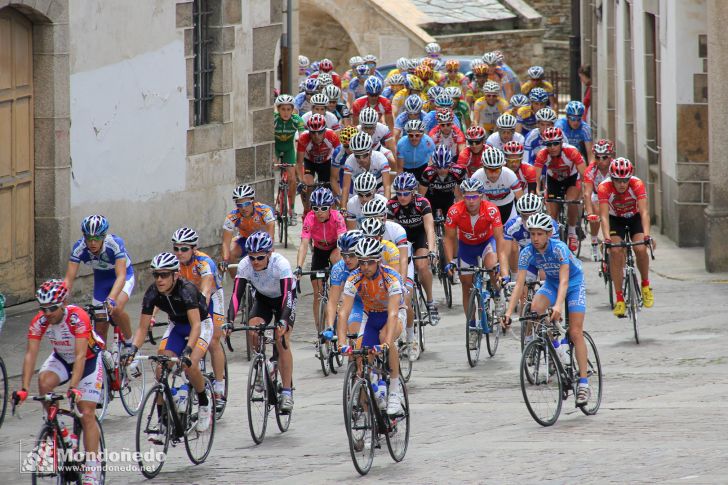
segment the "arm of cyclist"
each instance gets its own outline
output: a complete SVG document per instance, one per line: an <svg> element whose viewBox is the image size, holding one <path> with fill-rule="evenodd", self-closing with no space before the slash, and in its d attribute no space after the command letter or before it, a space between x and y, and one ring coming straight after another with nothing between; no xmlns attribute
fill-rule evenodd
<svg viewBox="0 0 728 485"><path fill-rule="evenodd" d="M215 278L211 273L201 277L200 286L200 291L204 296L207 304L209 307L210 303L211 295L216 291Z"/></svg>
<svg viewBox="0 0 728 485"><path fill-rule="evenodd" d="M534 165L536 174L536 186L535 190L537 195L541 196L543 193L542 181L542 177L543 167L538 165ZM524 156L525 158L525 153Z"/></svg>
<svg viewBox="0 0 728 485"><path fill-rule="evenodd" d="M504 249L508 243L504 237L504 232L502 226L495 226L493 229L493 233L496 243L496 252L498 256L498 260L500 267L500 274L501 278L508 278L510 275L508 271L509 269L508 265L507 256Z"/></svg>
<svg viewBox="0 0 728 485"><path fill-rule="evenodd" d="M296 167L297 177L299 181L302 181L304 177L304 167L303 163L304 157L304 152L302 151L298 151L297 154Z"/></svg>
<svg viewBox="0 0 728 485"><path fill-rule="evenodd" d="M350 193L351 181L352 177L350 173L345 170L343 178L342 188L341 195L341 206L346 208Z"/></svg>
<svg viewBox="0 0 728 485"><path fill-rule="evenodd" d="M67 271L65 276L64 281L68 289L68 293L70 294L72 289L73 283L77 275L79 268L79 263L71 261L69 261L67 265Z"/></svg>
<svg viewBox="0 0 728 485"><path fill-rule="evenodd" d="M294 271L294 275L300 280L300 274L297 274L303 266L305 262L309 245L311 240L310 236L307 237L302 233L300 246L297 255L297 265Z"/></svg>
<svg viewBox="0 0 728 485"><path fill-rule="evenodd" d="M352 310L354 302L354 296L348 295L344 293L341 305L338 312L337 329L337 335L341 346L348 342L346 340L348 317Z"/></svg>
<svg viewBox="0 0 728 485"><path fill-rule="evenodd" d="M516 280L516 283L511 295L509 302L508 307L504 315L504 321L506 324L510 324L511 316L514 311L516 306L520 300L526 280L527 270L519 269Z"/></svg>
<svg viewBox="0 0 728 485"><path fill-rule="evenodd" d="M611 234L610 233L609 208L608 202L600 200L599 203L599 212L601 220L601 227L606 243L611 242L610 238Z"/></svg>
<svg viewBox="0 0 728 485"><path fill-rule="evenodd" d="M384 194L385 198L390 199L391 197L391 193L392 179L391 175L389 171L383 171L382 174L382 181L384 190Z"/></svg>
<svg viewBox="0 0 728 485"><path fill-rule="evenodd" d="M397 293L389 296L387 310L388 314L385 335L385 341L391 349L396 347L393 347L395 340L399 334L398 331L402 331L399 322L399 313L401 294Z"/></svg>
<svg viewBox="0 0 728 485"><path fill-rule="evenodd" d="M330 285L329 289L326 313L327 317L326 328L334 328L334 324L336 320L337 312L337 308L342 294L343 286L339 285Z"/></svg>
<svg viewBox="0 0 728 485"><path fill-rule="evenodd" d="M431 253L436 255L435 248L437 247L435 243L434 221L432 213L428 213L423 215L423 222L425 229L429 251Z"/></svg>
<svg viewBox="0 0 728 485"><path fill-rule="evenodd" d="M275 240L275 233L276 221L274 218L273 220L266 223L266 229L265 227L266 232L270 235L273 240Z"/></svg>
<svg viewBox="0 0 728 485"><path fill-rule="evenodd" d="M583 196L585 211L587 216L596 215L595 209L592 204L592 195L594 191L594 187L592 182L585 180L582 185L583 189Z"/></svg>
<svg viewBox="0 0 728 485"><path fill-rule="evenodd" d="M27 396L27 390L30 389L32 376L33 376L38 353L39 353L41 338L28 338L27 347L23 363L22 376L22 385L21 389L25 391Z"/></svg>
<svg viewBox="0 0 728 485"><path fill-rule="evenodd" d="M114 267L116 278L111 290L110 291L106 300L109 304L107 306L109 315L113 315L116 305L116 301L124 286L126 281L126 258L124 254L124 257L116 259Z"/></svg>
<svg viewBox="0 0 728 485"><path fill-rule="evenodd" d="M454 265L454 257L457 246L457 228L448 227L446 224L445 228L444 249L447 265L449 267ZM449 268L450 272L455 268Z"/></svg>
<svg viewBox="0 0 728 485"><path fill-rule="evenodd" d="M398 246L399 252L399 271L402 278L404 282L407 277L408 272L409 258L409 246L406 241Z"/></svg>
<svg viewBox="0 0 728 485"><path fill-rule="evenodd" d="M644 237L646 240L649 239L652 245L653 249L656 248L656 244L655 240L650 237L650 215L647 200L648 199L644 198L637 201L637 207L641 220L643 228Z"/></svg>
<svg viewBox="0 0 728 485"><path fill-rule="evenodd" d="M235 280L231 298L228 308L226 322L234 322L245 293L248 282L245 278L236 277ZM243 325L247 325L249 322L243 322Z"/></svg>
<svg viewBox="0 0 728 485"><path fill-rule="evenodd" d="M187 316L190 326L190 330L187 342L187 347L193 350L196 346L201 333L201 317L200 312L198 308L187 309ZM183 354L185 353L183 350Z"/></svg>
<svg viewBox="0 0 728 485"><path fill-rule="evenodd" d="M280 321L289 322L292 314L295 310L295 292L294 288L295 282L294 278L282 278L280 281L280 287L282 304L280 316ZM276 329L276 333L280 336L290 329L287 327Z"/></svg>
<svg viewBox="0 0 728 485"><path fill-rule="evenodd" d="M230 248L233 237L233 233L227 230L223 229L222 240L222 245L221 250L222 260L226 263L230 263L231 253Z"/></svg>

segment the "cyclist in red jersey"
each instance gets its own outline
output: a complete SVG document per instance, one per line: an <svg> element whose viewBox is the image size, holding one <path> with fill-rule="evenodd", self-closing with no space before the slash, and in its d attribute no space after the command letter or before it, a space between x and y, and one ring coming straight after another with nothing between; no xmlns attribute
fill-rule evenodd
<svg viewBox="0 0 728 485"><path fill-rule="evenodd" d="M506 162L506 166L516 174L520 183L520 187L524 194L529 193L535 193L537 184L536 171L535 167L526 163L522 163L524 148L520 142L514 141L508 141L503 147L503 151L505 155Z"/></svg>
<svg viewBox="0 0 728 485"><path fill-rule="evenodd" d="M457 160L458 165L466 167L468 177L471 177L478 169L482 167L482 155L485 142L486 133L483 127L479 126L471 126L466 132L465 137L468 146L461 151Z"/></svg>
<svg viewBox="0 0 728 485"><path fill-rule="evenodd" d="M428 134L432 139L436 145L445 145L449 147L454 156L458 156L460 152L464 150L465 144L465 137L461 130L453 124L454 118L454 114L451 108L438 108L436 116L437 124Z"/></svg>
<svg viewBox="0 0 728 485"><path fill-rule="evenodd" d="M600 225L600 213L597 189L600 184L609 177L609 167L613 159L614 153L613 143L609 140L605 139L599 139L592 147L592 151L594 155L594 161L589 164L585 170L583 187L585 208L590 227L592 250L592 260L596 262L599 258L598 244L599 244L598 236Z"/></svg>
<svg viewBox="0 0 728 485"><path fill-rule="evenodd" d="M332 130L326 128L326 120L321 114L313 114L307 123L307 131L300 135L297 146L297 167L299 179L308 186L302 191L301 196L306 214L309 209L308 187L314 185L314 176L316 176L319 183L330 183L331 167L331 161L334 149L340 145L338 135ZM335 194L338 195L338 184L331 184Z"/></svg>
<svg viewBox="0 0 728 485"><path fill-rule="evenodd" d="M381 96L383 85L382 81L376 76L370 76L364 83L366 94L356 99L352 105L351 109L353 117L353 125L359 125L359 115L362 109L369 107L375 110L384 121L389 128L390 132L394 130L394 121L392 113L392 108L390 100L385 97Z"/></svg>

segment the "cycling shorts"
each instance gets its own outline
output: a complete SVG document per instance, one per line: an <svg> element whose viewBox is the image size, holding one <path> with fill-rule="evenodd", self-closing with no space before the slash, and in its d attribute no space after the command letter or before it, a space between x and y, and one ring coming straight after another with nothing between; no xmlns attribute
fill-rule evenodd
<svg viewBox="0 0 728 485"><path fill-rule="evenodd" d="M170 321L163 336L158 349L160 351L167 350L172 352L179 357L187 344L188 339L191 328L191 324L177 324ZM212 318L208 317L200 322L200 335L196 343L196 347L206 351L211 340L213 332L213 325Z"/></svg>
<svg viewBox="0 0 728 485"><path fill-rule="evenodd" d="M449 209L455 202L455 197L454 192L438 192L434 193L431 193L426 196L429 201L431 205L433 217L436 215L438 210L440 210L442 214L442 218L446 216Z"/></svg>
<svg viewBox="0 0 728 485"><path fill-rule="evenodd" d="M500 214L501 220L504 226L505 226L507 222L511 219L516 217L517 215L515 208L515 205L513 201L508 203L501 206L497 206Z"/></svg>
<svg viewBox="0 0 728 485"><path fill-rule="evenodd" d="M387 323L388 312L365 312L360 329L359 334L362 338L361 345L367 347L372 347L381 343L379 336L381 331ZM398 323L400 326L399 332L395 332L395 343L398 337L402 335L407 320L405 308L400 308L398 314Z"/></svg>
<svg viewBox="0 0 728 485"><path fill-rule="evenodd" d="M477 263L477 257L481 256L481 263L489 253L496 253L496 248L495 239L492 235L487 241L479 244L471 245L458 240L458 254L459 268L469 268L475 266Z"/></svg>
<svg viewBox="0 0 728 485"><path fill-rule="evenodd" d="M413 168L404 168L403 171L405 172L412 173L420 185L422 182L422 176L424 172L428 165L426 162L425 164L419 167Z"/></svg>
<svg viewBox="0 0 728 485"><path fill-rule="evenodd" d="M101 391L104 373L102 360L100 354L86 359L83 372L83 376L77 387L81 392L81 396L80 401L85 401L97 403L101 400ZM39 372L52 372L58 376L60 380L59 385L68 382L72 376L73 364L69 364L54 352L44 362Z"/></svg>
<svg viewBox="0 0 728 485"><path fill-rule="evenodd" d="M314 247L313 250L311 266L311 271L322 270L330 266L329 261L330 261L330 257L333 252L335 248L327 250ZM311 280L321 279L322 278L312 273Z"/></svg>
<svg viewBox="0 0 728 485"><path fill-rule="evenodd" d="M585 313L586 309L586 295L585 286L583 281L578 284L570 285L567 290L566 299L567 308L569 313ZM546 279L542 287L537 291L536 295L543 295L548 298L551 306L553 306L556 302L558 290L558 284Z"/></svg>
<svg viewBox="0 0 728 485"><path fill-rule="evenodd" d="M577 186L578 174L574 174L563 180L558 180L547 175L547 192L549 197L564 198L568 189L573 186ZM545 201L548 202L548 199Z"/></svg>
<svg viewBox="0 0 728 485"><path fill-rule="evenodd" d="M326 182L330 182L331 172L331 162L323 163L314 163L310 160L304 159L304 174L315 176L315 179L320 183Z"/></svg>
<svg viewBox="0 0 728 485"><path fill-rule="evenodd" d="M360 300L355 299L351 312L348 318L348 325L350 326L353 324L361 325L361 323L364 317L363 305Z"/></svg>
<svg viewBox="0 0 728 485"><path fill-rule="evenodd" d="M250 311L249 318L262 318L267 325L275 317L276 321L280 320L283 306L282 297L271 298L261 294L258 292L254 293L252 309ZM289 328L293 327L295 319L296 293L292 292L292 310L289 317L286 322ZM243 322L247 325L249 323Z"/></svg>
<svg viewBox="0 0 728 485"><path fill-rule="evenodd" d="M107 299L116 280L115 278L103 279L95 279L94 282L93 297L92 304L96 306L100 305ZM126 275L126 279L122 291L129 297L131 296L135 283L135 277L133 273Z"/></svg>
<svg viewBox="0 0 728 485"><path fill-rule="evenodd" d="M295 149L295 145L291 149L281 152L280 163L290 165L295 165L297 161L297 154Z"/></svg>
<svg viewBox="0 0 728 485"><path fill-rule="evenodd" d="M225 322L224 292L222 287L220 288L211 295L209 309L208 313L212 317L213 323L215 327L221 327Z"/></svg>
<svg viewBox="0 0 728 485"><path fill-rule="evenodd" d="M617 236L623 240L626 238L626 234L629 233L631 239L633 239L635 235L644 233L641 216L638 214L628 218L609 215L610 232L610 236Z"/></svg>
<svg viewBox="0 0 728 485"><path fill-rule="evenodd" d="M428 248L427 235L424 226L412 229L406 229L407 237L408 241L410 241L412 248L413 255L418 250L423 248L426 249Z"/></svg>

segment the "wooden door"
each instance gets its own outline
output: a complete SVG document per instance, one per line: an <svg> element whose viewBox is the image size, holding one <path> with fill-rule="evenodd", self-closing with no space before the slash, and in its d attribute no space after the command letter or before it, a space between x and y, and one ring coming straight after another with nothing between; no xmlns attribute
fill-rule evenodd
<svg viewBox="0 0 728 485"><path fill-rule="evenodd" d="M32 23L12 8L0 9L0 289L10 304L32 299L34 292L34 198L33 89L32 46Z"/></svg>

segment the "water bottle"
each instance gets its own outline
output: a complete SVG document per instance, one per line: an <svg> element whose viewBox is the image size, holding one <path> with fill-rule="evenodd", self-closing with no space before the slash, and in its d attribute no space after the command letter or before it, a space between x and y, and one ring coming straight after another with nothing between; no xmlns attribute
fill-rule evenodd
<svg viewBox="0 0 728 485"><path fill-rule="evenodd" d="M562 364L568 364L568 356L567 352L568 346L568 342L566 338L562 339L564 340L559 341L559 339L552 341L554 347L557 355Z"/></svg>
<svg viewBox="0 0 728 485"><path fill-rule="evenodd" d="M380 410L386 409L387 403L387 385L385 379L380 379L377 385L376 384L376 389L375 393L377 403Z"/></svg>
<svg viewBox="0 0 728 485"><path fill-rule="evenodd" d="M79 438L74 434L70 433L68 429L65 425L62 425L61 432L64 443L69 450L76 450L77 443Z"/></svg>
<svg viewBox="0 0 728 485"><path fill-rule="evenodd" d="M185 383L177 389L177 394L178 398L177 405L178 412L185 412L186 410L188 396L189 388L189 383Z"/></svg>
<svg viewBox="0 0 728 485"><path fill-rule="evenodd" d="M175 407L177 409L179 409L179 401L180 397L178 393L179 388L172 386L170 389Z"/></svg>
<svg viewBox="0 0 728 485"><path fill-rule="evenodd" d="M111 354L108 350L104 350L102 353L102 358L104 366L108 373L111 374L113 369L114 369L114 362L113 358Z"/></svg>

